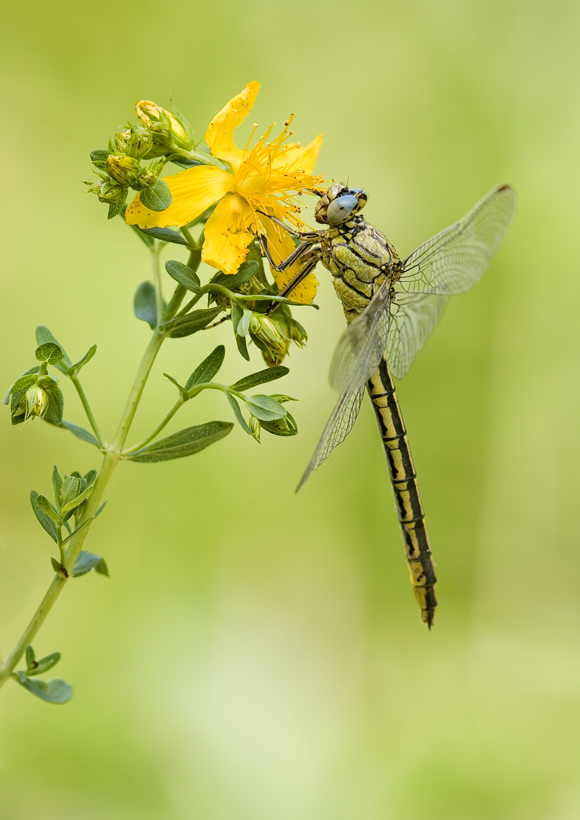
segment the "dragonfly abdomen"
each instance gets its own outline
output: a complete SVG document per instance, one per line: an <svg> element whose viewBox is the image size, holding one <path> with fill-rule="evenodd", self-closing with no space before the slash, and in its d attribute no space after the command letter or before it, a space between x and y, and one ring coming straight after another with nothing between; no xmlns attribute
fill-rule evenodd
<svg viewBox="0 0 580 820"><path fill-rule="evenodd" d="M384 356L379 368L370 379L367 386L381 433L396 501L398 515L404 541L406 558L415 596L421 609L422 620L431 628L437 603L435 591L436 580L416 475L403 420L398 403L394 385Z"/></svg>

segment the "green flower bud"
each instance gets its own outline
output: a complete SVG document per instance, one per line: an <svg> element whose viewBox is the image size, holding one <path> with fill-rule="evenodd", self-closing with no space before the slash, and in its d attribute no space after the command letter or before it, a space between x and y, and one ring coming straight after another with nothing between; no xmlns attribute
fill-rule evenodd
<svg viewBox="0 0 580 820"><path fill-rule="evenodd" d="M126 187L137 183L140 170L140 166L138 160L126 155L120 155L110 154L107 158L105 164L105 169L111 178L121 185Z"/></svg>
<svg viewBox="0 0 580 820"><path fill-rule="evenodd" d="M250 320L249 329L251 335L257 346L261 349L264 360L268 366L280 365L283 361L288 351L290 343L290 339L282 333L279 324L273 318L257 313L253 313Z"/></svg>
<svg viewBox="0 0 580 820"><path fill-rule="evenodd" d="M125 154L133 158L138 159L143 158L151 149L153 145L153 139L150 129L141 125L135 125L130 128L121 130L117 132L111 141L110 146L111 151L118 154Z"/></svg>
<svg viewBox="0 0 580 820"><path fill-rule="evenodd" d="M148 100L141 100L136 105L136 112L139 119L151 132L153 145L149 152L148 156L152 157L179 151L191 151L194 147L193 133L189 122L179 113L172 113Z"/></svg>
<svg viewBox="0 0 580 820"><path fill-rule="evenodd" d="M279 419L268 421L259 420L254 416L250 414L248 425L252 436L258 441L260 441L260 433L262 429L271 434L281 436L292 436L297 434L298 430L296 422L293 416L287 411L286 416ZM269 397L282 404L288 401L296 400L286 395L274 394Z"/></svg>
<svg viewBox="0 0 580 820"><path fill-rule="evenodd" d="M41 418L45 415L49 405L49 397L47 391L38 384L34 384L27 390L25 400L26 405L25 416L25 420L33 416L37 416Z"/></svg>
<svg viewBox="0 0 580 820"><path fill-rule="evenodd" d="M123 186L111 179L108 179L100 183L96 183L89 188L89 192L97 193L99 200L104 203L116 204L125 200L127 189Z"/></svg>
<svg viewBox="0 0 580 820"><path fill-rule="evenodd" d="M165 161L164 157L160 157L152 161L147 168L141 171L139 175L138 185L138 189L141 190L154 184L159 177L165 165Z"/></svg>

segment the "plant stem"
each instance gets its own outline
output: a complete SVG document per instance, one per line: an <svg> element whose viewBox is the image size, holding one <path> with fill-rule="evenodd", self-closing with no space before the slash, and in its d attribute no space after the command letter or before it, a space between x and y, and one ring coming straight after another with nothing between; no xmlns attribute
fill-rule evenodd
<svg viewBox="0 0 580 820"><path fill-rule="evenodd" d="M72 382L76 389L91 427L102 449L104 450L109 446L99 427L77 374L70 377Z"/></svg>
<svg viewBox="0 0 580 820"><path fill-rule="evenodd" d="M164 309L163 302L161 278L159 266L159 260L161 249L160 243L156 241L155 244L151 250L151 256L153 279L155 287L156 303L156 311L157 327L161 324Z"/></svg>
<svg viewBox="0 0 580 820"><path fill-rule="evenodd" d="M138 369L124 410L113 441L105 450L103 461L95 483L93 492L87 500L79 526L94 516L99 507L105 490L114 470L121 459L121 451L129 430L153 363L166 335L155 329ZM49 587L29 624L0 668L0 688L8 680L25 651L36 635L63 589L72 572L85 540L92 526L92 522L86 525L71 538L65 552L64 570L55 574ZM78 392L92 427L101 444L106 443L98 427L77 377L72 379ZM161 318L166 321L174 316L186 292L185 288L178 285L168 306Z"/></svg>

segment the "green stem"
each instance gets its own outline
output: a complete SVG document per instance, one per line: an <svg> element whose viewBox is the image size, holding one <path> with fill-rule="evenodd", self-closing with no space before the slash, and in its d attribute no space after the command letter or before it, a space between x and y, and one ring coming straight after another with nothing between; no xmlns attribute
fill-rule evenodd
<svg viewBox="0 0 580 820"><path fill-rule="evenodd" d="M156 242L151 251L151 256L153 279L155 287L156 307L157 327L161 323L163 316L164 309L163 304L162 287L160 270L159 265L159 260L161 249L160 243Z"/></svg>
<svg viewBox="0 0 580 820"><path fill-rule="evenodd" d="M73 570L83 545L91 528L95 514L99 508L106 488L117 465L122 458L121 452L127 436L155 358L165 337L164 333L156 329L151 338L138 369L125 407L118 426L113 442L107 446L104 438L97 425L83 390L76 376L72 380L78 392L94 432L105 451L103 461L95 482L93 493L88 498L76 533L71 537L65 549L59 542L59 551L64 569L55 574L48 589L30 622L6 659L0 666L0 688L8 680L25 652L27 646L32 642L58 598ZM161 321L168 321L174 317L186 293L184 286L178 285L166 309L158 314ZM190 264L199 264L199 251L192 250L190 257ZM156 289L160 295L160 286Z"/></svg>
<svg viewBox="0 0 580 820"><path fill-rule="evenodd" d="M83 388L80 382L77 374L70 377L72 382L76 389L91 427L99 443L100 447L104 450L109 446L103 434L100 429L89 403Z"/></svg>

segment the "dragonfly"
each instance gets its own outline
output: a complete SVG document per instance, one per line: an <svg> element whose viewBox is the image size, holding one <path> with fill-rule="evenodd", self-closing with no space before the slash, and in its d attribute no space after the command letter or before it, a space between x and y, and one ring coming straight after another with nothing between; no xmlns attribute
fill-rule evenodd
<svg viewBox="0 0 580 820"><path fill-rule="evenodd" d="M334 288L342 304L348 326L339 341L330 368L330 383L341 394L297 489L348 435L358 416L366 387L377 419L393 487L409 573L423 622L431 629L437 604L436 578L416 474L392 376L402 379L444 312L450 296L466 292L481 278L503 238L515 210L514 188L504 183L491 190L461 219L427 241L402 260L384 234L367 222L360 213L369 199L364 190L336 183L324 192L317 192L320 198L315 207L315 220L326 229L300 232L271 216L281 227L300 241L292 253L276 265L264 236L259 237L263 251L273 268L281 273L296 264L299 270L278 294L288 298L320 262L332 273Z"/></svg>

